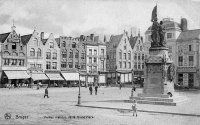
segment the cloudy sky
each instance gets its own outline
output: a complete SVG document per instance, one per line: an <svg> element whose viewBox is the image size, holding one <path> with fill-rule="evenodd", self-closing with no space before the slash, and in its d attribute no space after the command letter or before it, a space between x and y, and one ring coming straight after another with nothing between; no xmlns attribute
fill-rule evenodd
<svg viewBox="0 0 200 125"><path fill-rule="evenodd" d="M184 17L188 19L188 24L190 29L196 29L200 27L200 14L198 13L200 10L200 0L114 0L59 0L0 0L0 33L9 32L11 27L14 19L15 26L17 27L17 32L23 35L26 34L32 33L34 29L48 33L53 33L57 36L59 35L74 36L78 36L82 34L87 35L91 33L100 34L118 34L122 33L124 29L130 31L131 27L137 27L143 33L151 24L150 20L151 18L151 12L157 1L158 7L158 12L159 20L163 18L168 17L174 18L175 22L180 22L180 18Z"/></svg>

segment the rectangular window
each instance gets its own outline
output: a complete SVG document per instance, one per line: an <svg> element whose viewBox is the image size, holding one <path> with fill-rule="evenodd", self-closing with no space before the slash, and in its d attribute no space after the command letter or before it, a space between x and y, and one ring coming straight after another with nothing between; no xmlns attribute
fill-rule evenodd
<svg viewBox="0 0 200 125"><path fill-rule="evenodd" d="M93 61L94 61L95 64L97 62L97 58L95 56Z"/></svg>
<svg viewBox="0 0 200 125"><path fill-rule="evenodd" d="M144 50L143 49L142 45L141 47L140 45L140 51Z"/></svg>
<svg viewBox="0 0 200 125"><path fill-rule="evenodd" d="M194 64L194 60L193 56L189 56L189 66L193 66Z"/></svg>
<svg viewBox="0 0 200 125"><path fill-rule="evenodd" d="M101 60L101 68L104 72L104 60Z"/></svg>
<svg viewBox="0 0 200 125"><path fill-rule="evenodd" d="M57 59L57 53L53 53L53 55L52 59Z"/></svg>
<svg viewBox="0 0 200 125"><path fill-rule="evenodd" d="M69 54L69 58L73 58L73 52L70 52Z"/></svg>
<svg viewBox="0 0 200 125"><path fill-rule="evenodd" d="M73 68L73 63L71 62L68 63L69 68Z"/></svg>
<svg viewBox="0 0 200 125"><path fill-rule="evenodd" d="M12 45L12 49L15 50L16 50L16 43L13 43Z"/></svg>
<svg viewBox="0 0 200 125"><path fill-rule="evenodd" d="M46 69L51 69L51 62L46 62Z"/></svg>
<svg viewBox="0 0 200 125"><path fill-rule="evenodd" d="M62 52L62 58L67 58L67 52Z"/></svg>
<svg viewBox="0 0 200 125"><path fill-rule="evenodd" d="M167 33L167 39L171 39L172 37L172 33Z"/></svg>
<svg viewBox="0 0 200 125"><path fill-rule="evenodd" d="M137 51L139 51L139 46L137 46Z"/></svg>
<svg viewBox="0 0 200 125"><path fill-rule="evenodd" d="M126 59L126 53L124 53L124 59Z"/></svg>
<svg viewBox="0 0 200 125"><path fill-rule="evenodd" d="M126 50L126 44L124 47L124 50Z"/></svg>
<svg viewBox="0 0 200 125"><path fill-rule="evenodd" d="M137 53L134 54L134 58L136 61L137 57Z"/></svg>
<svg viewBox="0 0 200 125"><path fill-rule="evenodd" d="M93 69L94 72L97 72L97 66L94 66Z"/></svg>
<svg viewBox="0 0 200 125"><path fill-rule="evenodd" d="M141 65L142 64L138 63L138 69L141 69Z"/></svg>
<svg viewBox="0 0 200 125"><path fill-rule="evenodd" d="M189 52L193 51L192 50L192 45L189 45Z"/></svg>
<svg viewBox="0 0 200 125"><path fill-rule="evenodd" d="M11 65L17 65L17 59L12 59Z"/></svg>
<svg viewBox="0 0 200 125"><path fill-rule="evenodd" d="M8 45L5 45L5 50L9 49L8 48Z"/></svg>
<svg viewBox="0 0 200 125"><path fill-rule="evenodd" d="M76 48L76 43L73 43L72 46L72 48Z"/></svg>
<svg viewBox="0 0 200 125"><path fill-rule="evenodd" d="M75 68L79 69L78 68L79 66L78 62L75 62Z"/></svg>
<svg viewBox="0 0 200 125"><path fill-rule="evenodd" d="M179 66L183 66L183 56L179 56L178 59L178 64Z"/></svg>
<svg viewBox="0 0 200 125"><path fill-rule="evenodd" d="M92 72L92 66L89 66L89 72Z"/></svg>
<svg viewBox="0 0 200 125"><path fill-rule="evenodd" d="M75 58L79 58L79 53L77 51L75 54Z"/></svg>
<svg viewBox="0 0 200 125"><path fill-rule="evenodd" d="M142 54L142 60L144 60L144 54Z"/></svg>
<svg viewBox="0 0 200 125"><path fill-rule="evenodd" d="M122 67L122 62L119 62L119 65L121 69Z"/></svg>
<svg viewBox="0 0 200 125"><path fill-rule="evenodd" d="M81 59L85 59L85 53L81 53Z"/></svg>
<svg viewBox="0 0 200 125"><path fill-rule="evenodd" d="M169 51L167 52L172 53L172 46L170 46L168 47Z"/></svg>
<svg viewBox="0 0 200 125"><path fill-rule="evenodd" d="M40 69L42 68L42 64L37 64L37 68L41 68Z"/></svg>
<svg viewBox="0 0 200 125"><path fill-rule="evenodd" d="M10 59L5 59L4 61L4 65L9 65L10 61Z"/></svg>
<svg viewBox="0 0 200 125"><path fill-rule="evenodd" d="M49 43L50 47L50 48L54 48L54 43L52 42Z"/></svg>
<svg viewBox="0 0 200 125"><path fill-rule="evenodd" d="M19 66L24 66L24 60L21 60L20 58L19 62Z"/></svg>
<svg viewBox="0 0 200 125"><path fill-rule="evenodd" d="M89 55L92 55L92 49L89 49Z"/></svg>
<svg viewBox="0 0 200 125"><path fill-rule="evenodd" d="M46 59L51 59L51 53L50 52L46 52Z"/></svg>
<svg viewBox="0 0 200 125"><path fill-rule="evenodd" d="M128 53L128 59L131 60L131 53Z"/></svg>
<svg viewBox="0 0 200 125"><path fill-rule="evenodd" d="M97 55L97 50L95 48L94 52L94 55Z"/></svg>
<svg viewBox="0 0 200 125"><path fill-rule="evenodd" d="M134 66L134 68L137 69L137 63L135 61Z"/></svg>
<svg viewBox="0 0 200 125"><path fill-rule="evenodd" d="M140 53L138 53L138 60L140 60Z"/></svg>
<svg viewBox="0 0 200 125"><path fill-rule="evenodd" d="M131 68L131 62L128 62L129 68Z"/></svg>
<svg viewBox="0 0 200 125"><path fill-rule="evenodd" d="M35 64L30 64L30 68L35 68Z"/></svg>
<svg viewBox="0 0 200 125"><path fill-rule="evenodd" d="M104 56L104 49L101 49L101 55Z"/></svg>
<svg viewBox="0 0 200 125"><path fill-rule="evenodd" d="M82 64L81 67L81 69L85 69L85 64Z"/></svg>
<svg viewBox="0 0 200 125"><path fill-rule="evenodd" d="M119 59L122 59L122 52L119 52Z"/></svg>
<svg viewBox="0 0 200 125"><path fill-rule="evenodd" d="M61 68L66 68L67 66L65 62L61 63Z"/></svg>
<svg viewBox="0 0 200 125"><path fill-rule="evenodd" d="M126 62L124 62L124 68L126 68Z"/></svg>
<svg viewBox="0 0 200 125"><path fill-rule="evenodd" d="M57 62L53 62L52 65L52 69L57 69Z"/></svg>
<svg viewBox="0 0 200 125"><path fill-rule="evenodd" d="M144 63L142 63L142 69L144 69Z"/></svg>
<svg viewBox="0 0 200 125"><path fill-rule="evenodd" d="M89 57L89 63L92 64L92 57Z"/></svg>

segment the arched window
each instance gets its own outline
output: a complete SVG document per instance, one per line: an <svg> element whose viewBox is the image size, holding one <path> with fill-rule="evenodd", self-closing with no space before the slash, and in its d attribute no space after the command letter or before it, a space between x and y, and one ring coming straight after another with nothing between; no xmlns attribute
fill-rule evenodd
<svg viewBox="0 0 200 125"><path fill-rule="evenodd" d="M39 57L41 57L41 50L42 49L38 48L37 55Z"/></svg>
<svg viewBox="0 0 200 125"><path fill-rule="evenodd" d="M30 56L35 56L35 50L36 49L32 48L30 50Z"/></svg>
<svg viewBox="0 0 200 125"><path fill-rule="evenodd" d="M57 54L58 53L54 52L53 53L52 59L57 59Z"/></svg>
<svg viewBox="0 0 200 125"><path fill-rule="evenodd" d="M50 50L47 50L46 55L46 59L51 59L51 54Z"/></svg>

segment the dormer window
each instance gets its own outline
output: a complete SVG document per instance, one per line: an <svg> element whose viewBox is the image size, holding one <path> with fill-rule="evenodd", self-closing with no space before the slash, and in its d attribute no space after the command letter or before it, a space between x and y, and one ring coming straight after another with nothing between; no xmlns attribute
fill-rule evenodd
<svg viewBox="0 0 200 125"><path fill-rule="evenodd" d="M15 50L16 50L16 43L13 43L12 45L12 49Z"/></svg>
<svg viewBox="0 0 200 125"><path fill-rule="evenodd" d="M54 48L54 43L52 42L49 43L50 47L50 48Z"/></svg>
<svg viewBox="0 0 200 125"><path fill-rule="evenodd" d="M171 39L172 37L172 33L167 33L167 39Z"/></svg>
<svg viewBox="0 0 200 125"><path fill-rule="evenodd" d="M193 51L192 50L192 45L189 45L189 52Z"/></svg>

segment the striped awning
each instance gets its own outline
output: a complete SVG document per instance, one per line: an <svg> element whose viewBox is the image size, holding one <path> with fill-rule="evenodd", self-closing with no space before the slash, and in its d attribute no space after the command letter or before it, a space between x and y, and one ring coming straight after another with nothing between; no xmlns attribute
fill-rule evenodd
<svg viewBox="0 0 200 125"><path fill-rule="evenodd" d="M60 75L59 73L46 73L46 74L50 80L64 80Z"/></svg>
<svg viewBox="0 0 200 125"><path fill-rule="evenodd" d="M36 74L31 74L31 77L34 81L39 80L49 80L49 78L43 73L34 73Z"/></svg>

